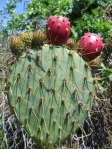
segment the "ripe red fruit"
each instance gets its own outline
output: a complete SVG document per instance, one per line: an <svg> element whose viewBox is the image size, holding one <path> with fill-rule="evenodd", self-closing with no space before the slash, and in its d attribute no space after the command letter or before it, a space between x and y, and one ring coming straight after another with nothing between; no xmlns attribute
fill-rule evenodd
<svg viewBox="0 0 112 149"><path fill-rule="evenodd" d="M47 36L51 43L54 44L62 44L66 42L69 36L70 32L70 23L68 19L68 18L60 16L51 16L48 20L46 26Z"/></svg>
<svg viewBox="0 0 112 149"><path fill-rule="evenodd" d="M92 60L94 59L101 53L103 44L102 39L97 34L91 33L87 33L82 37L81 38L79 42L79 51L80 55L88 60Z"/></svg>

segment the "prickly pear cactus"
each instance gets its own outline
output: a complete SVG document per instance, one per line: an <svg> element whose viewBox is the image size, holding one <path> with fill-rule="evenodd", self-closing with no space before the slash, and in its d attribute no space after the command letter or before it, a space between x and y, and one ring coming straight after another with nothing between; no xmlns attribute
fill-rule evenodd
<svg viewBox="0 0 112 149"><path fill-rule="evenodd" d="M12 108L20 124L26 131L35 141L40 147L47 149L53 149L53 147L59 147L62 142L64 141L80 127L81 127L87 115L87 112L92 108L94 92L94 80L91 73L89 67L85 63L81 57L74 51L69 50L61 46L55 46L45 45L40 49L34 50L32 49L29 53L25 53L17 59L10 69L10 73L6 80L6 89L5 94L6 92L8 98L8 102Z"/></svg>

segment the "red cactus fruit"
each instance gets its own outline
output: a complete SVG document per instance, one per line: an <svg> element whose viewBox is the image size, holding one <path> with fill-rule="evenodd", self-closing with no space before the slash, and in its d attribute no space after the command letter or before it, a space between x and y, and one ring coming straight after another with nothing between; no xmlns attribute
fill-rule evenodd
<svg viewBox="0 0 112 149"><path fill-rule="evenodd" d="M83 57L88 60L92 60L94 59L101 53L103 44L102 39L97 34L91 33L87 33L82 37L81 38L79 42L79 54Z"/></svg>
<svg viewBox="0 0 112 149"><path fill-rule="evenodd" d="M51 16L48 20L46 25L47 35L48 38L52 44L62 44L66 42L69 36L70 32L70 23L68 19L68 18L61 16Z"/></svg>

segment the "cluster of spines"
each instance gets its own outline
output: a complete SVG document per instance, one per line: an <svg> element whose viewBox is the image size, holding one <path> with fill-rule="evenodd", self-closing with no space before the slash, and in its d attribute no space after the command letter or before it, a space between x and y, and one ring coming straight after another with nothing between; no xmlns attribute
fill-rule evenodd
<svg viewBox="0 0 112 149"><path fill-rule="evenodd" d="M42 46L44 43L44 41L48 40L47 39L45 31L44 33L41 29L39 29L35 31L33 35L33 41L34 45Z"/></svg>
<svg viewBox="0 0 112 149"><path fill-rule="evenodd" d="M20 55L25 49L25 45L23 41L18 37L16 36L17 37L14 36L10 38L9 42L9 46L11 50L12 53L16 55Z"/></svg>
<svg viewBox="0 0 112 149"><path fill-rule="evenodd" d="M22 32L19 36L20 39L24 42L25 46L25 48L30 48L32 46L32 42L33 36L32 32L28 31L24 31L26 32Z"/></svg>
<svg viewBox="0 0 112 149"><path fill-rule="evenodd" d="M44 33L43 31L39 29L37 30L33 33L30 31L26 31L19 34L21 35L11 37L9 41L9 48L10 48L12 53L17 56L20 56L23 52L28 51L29 51L30 48L34 48L40 46L44 45L42 44L47 40L46 37L45 31Z"/></svg>

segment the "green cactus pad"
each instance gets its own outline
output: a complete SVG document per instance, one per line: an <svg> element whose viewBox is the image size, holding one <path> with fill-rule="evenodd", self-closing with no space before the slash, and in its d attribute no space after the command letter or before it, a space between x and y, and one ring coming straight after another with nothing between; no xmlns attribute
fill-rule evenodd
<svg viewBox="0 0 112 149"><path fill-rule="evenodd" d="M6 86L8 101L12 108L18 120L21 125L26 131L35 141L38 145L42 147L42 148L51 149L55 146L58 146L64 141L80 127L83 123L87 115L87 111L91 109L93 103L94 85L92 75L90 71L89 67L87 67L83 59L74 51L70 51L64 47L58 46L51 47L48 45L44 45L41 49L33 50L33 49L28 53L24 53L12 66L10 74L7 78L7 84Z"/></svg>

